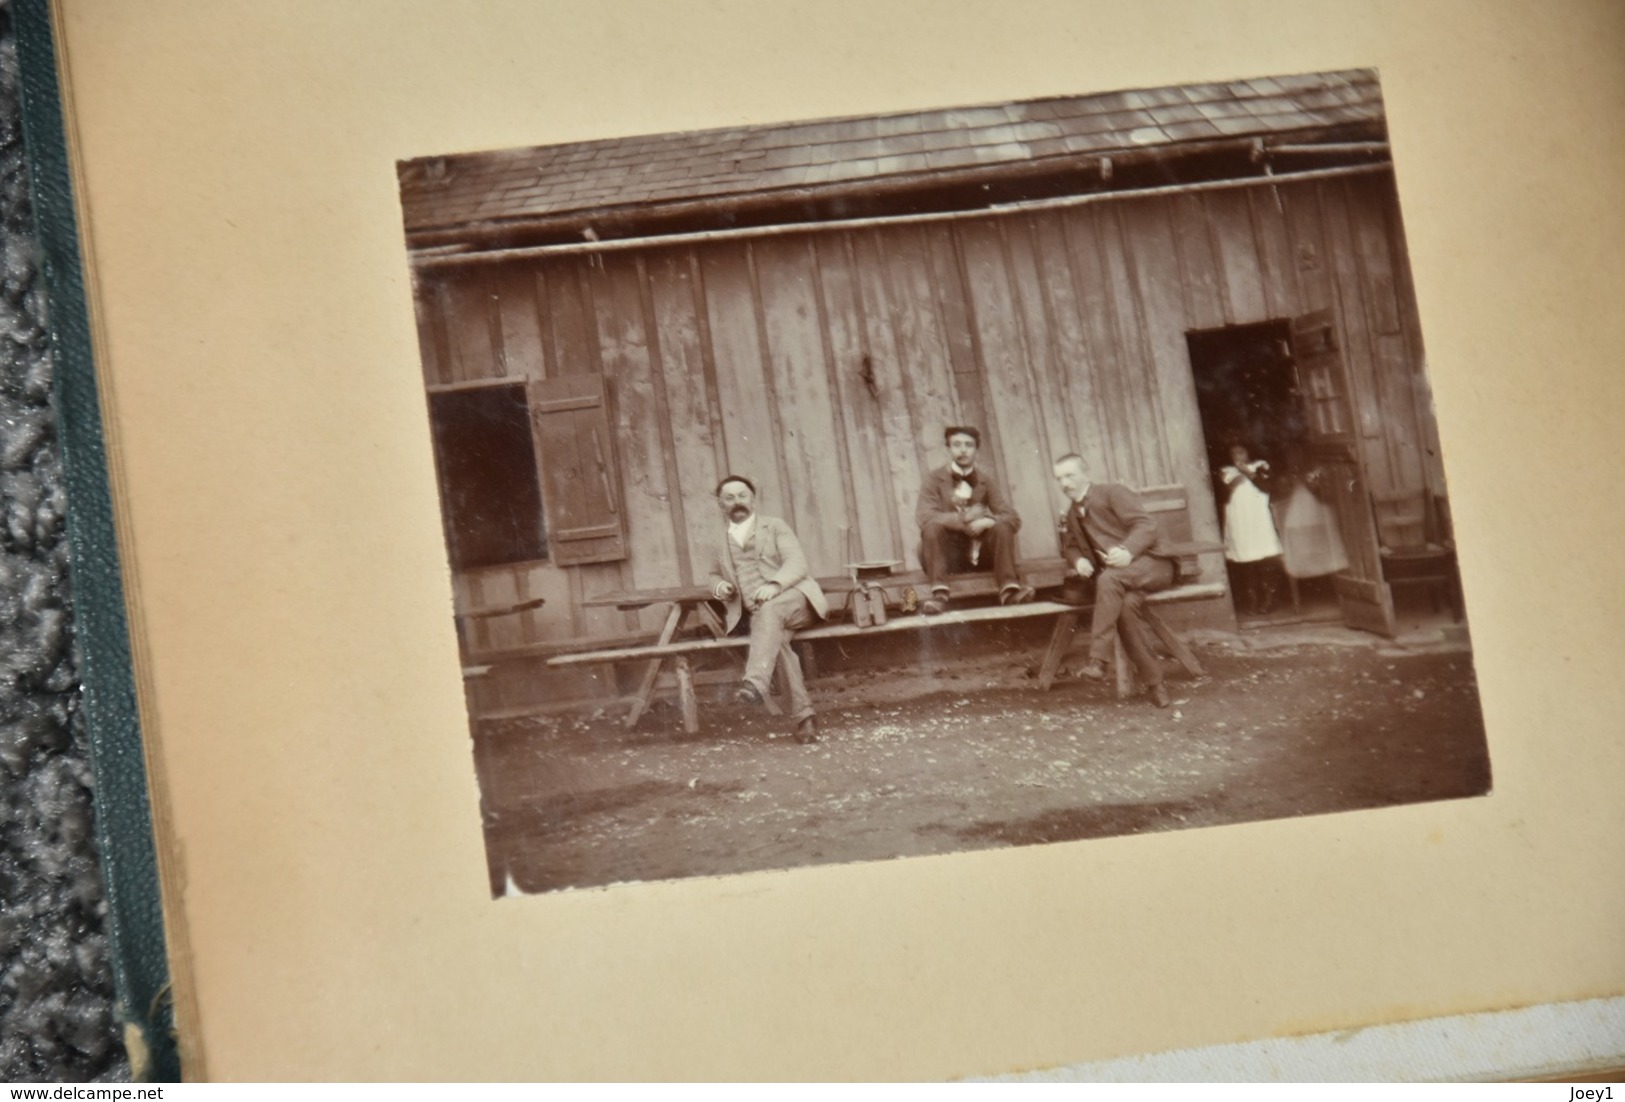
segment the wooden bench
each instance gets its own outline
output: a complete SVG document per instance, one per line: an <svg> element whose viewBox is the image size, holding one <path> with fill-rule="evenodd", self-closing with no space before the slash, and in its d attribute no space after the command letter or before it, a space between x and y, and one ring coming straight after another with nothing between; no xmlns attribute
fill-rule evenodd
<svg viewBox="0 0 1625 1102"><path fill-rule="evenodd" d="M1372 494L1371 502L1379 539L1379 554L1383 579L1393 591L1407 586L1428 589L1437 611L1441 595L1457 623L1464 615L1454 538L1450 530L1447 498L1421 490Z"/></svg>
<svg viewBox="0 0 1625 1102"><path fill-rule="evenodd" d="M481 621L518 614L538 609L546 605L546 597L535 597L456 613L455 621L464 688L465 704L471 716L477 712L473 683L491 673L494 665L489 661L474 662L468 657L473 626Z"/></svg>
<svg viewBox="0 0 1625 1102"><path fill-rule="evenodd" d="M1203 676L1205 672L1196 656L1156 612L1155 606L1186 601L1221 598L1227 591L1223 583L1197 583L1193 582L1146 594L1142 618L1170 655L1193 677ZM1077 629L1092 611L1090 606L1066 606L1053 631L1041 664L1038 679L1040 691L1046 691L1052 686ZM1136 674L1120 634L1115 637L1113 662L1116 694L1120 700L1137 693Z"/></svg>
<svg viewBox="0 0 1625 1102"><path fill-rule="evenodd" d="M1021 605L958 608L937 615L907 614L889 618L886 623L864 627L848 622L830 622L796 632L792 642L803 643L845 638L864 638L952 625L1006 621L1042 616L1058 617L1039 670L1038 687L1043 692L1051 688L1076 631L1090 613L1090 607L1040 600ZM646 708L658 677L660 663L672 659L684 731L698 733L698 700L690 657L697 654L745 650L750 643L746 635L692 638L554 656L546 661L552 667L604 662L649 661L653 664L643 680L649 692L636 699L624 725L634 727ZM1155 605L1223 597L1227 588L1221 583L1192 583L1149 594L1143 619L1169 653L1190 676L1203 676L1204 670L1194 653L1155 612ZM1116 692L1120 699L1136 692L1135 674L1119 638L1115 645ZM779 657L780 662L797 661L786 644ZM767 704L777 714L770 697Z"/></svg>
<svg viewBox="0 0 1625 1102"><path fill-rule="evenodd" d="M684 730L691 734L699 731L695 676L689 659L696 654L745 650L751 642L747 636L716 635L706 638L666 638L653 643L554 656L546 660L548 665L557 667L606 662L647 661L651 662L623 724L633 728L647 707L663 664L670 659L676 683ZM954 609L938 615L907 614L889 618L885 624L861 627L849 622L829 622L794 633L793 643L805 643L828 639L875 636L939 626L1007 620L1075 611L1071 606L1049 601L1037 601L1022 605ZM787 642L779 655L779 665L798 660ZM709 590L697 586L689 599L709 600ZM771 696L765 701L773 714L781 714Z"/></svg>
<svg viewBox="0 0 1625 1102"><path fill-rule="evenodd" d="M623 725L632 728L646 710L666 660L672 663L685 732L699 731L695 678L689 659L696 654L747 649L748 637L726 635L707 586L686 586L666 589L603 594L589 599L588 604L634 609L667 602L673 606L655 642L557 655L546 660L549 666L649 661ZM879 635L948 625L1016 620L1037 616L1058 616L1040 668L1039 689L1049 690L1075 632L1090 608L1046 600L1011 606L953 607L938 615L907 613L889 616L886 623L862 626L838 620L848 594L861 583L848 575L817 579L830 600L831 620L795 633L793 643ZM1222 551L1222 545L1191 541L1185 489L1180 486L1161 486L1139 491L1148 511L1154 515L1179 556L1182 577L1198 576L1200 555ZM1145 620L1164 646L1192 677L1204 673L1194 654L1149 606L1225 596L1224 584L1190 582L1148 596ZM1017 567L1024 582L1040 590L1059 587L1071 568L1061 557L1025 561ZM952 602L996 597L999 587L990 571L951 576L947 581ZM889 607L903 608L908 590L926 597L926 576L919 571L886 577L877 584L885 591ZM1115 663L1119 697L1135 692L1134 672L1118 639ZM692 619L706 630L700 637L678 638L680 631ZM797 660L787 642L779 657L780 666ZM767 702L774 714L780 714L770 697Z"/></svg>
<svg viewBox="0 0 1625 1102"><path fill-rule="evenodd" d="M868 637L892 631L915 630L943 625L999 621L1050 615L1058 616L1038 672L1039 691L1050 690L1077 629L1092 612L1092 605L1076 605L1041 599L1023 605L953 609L933 616L910 615L889 619L885 624L860 627L853 624L827 624L795 633L795 643L846 637ZM1206 673L1197 657L1157 613L1154 606L1224 597L1228 588L1222 583L1190 582L1146 595L1147 606L1143 611L1143 620L1168 652L1190 676L1199 677ZM1116 693L1119 699L1131 696L1138 690L1133 669L1120 635L1115 639L1113 664L1116 675ZM1192 554L1211 549L1208 545L1187 544Z"/></svg>

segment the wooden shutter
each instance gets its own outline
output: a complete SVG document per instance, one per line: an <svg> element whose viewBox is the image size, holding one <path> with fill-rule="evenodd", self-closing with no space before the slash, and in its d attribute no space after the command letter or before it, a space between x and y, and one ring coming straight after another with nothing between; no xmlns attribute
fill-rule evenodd
<svg viewBox="0 0 1625 1102"><path fill-rule="evenodd" d="M599 375L572 375L530 382L530 406L547 522L550 557L560 566L621 560L627 557L625 516L611 430L605 380Z"/></svg>
<svg viewBox="0 0 1625 1102"><path fill-rule="evenodd" d="M1311 435L1317 443L1333 441L1354 442L1353 404L1339 347L1334 315L1331 310L1320 310L1290 320L1290 345L1297 372L1299 392L1307 408Z"/></svg>
<svg viewBox="0 0 1625 1102"><path fill-rule="evenodd" d="M1332 580L1347 625L1391 637L1396 627L1391 591L1384 581L1366 478L1354 430L1353 398L1340 351L1334 317L1329 309L1291 319L1290 343L1299 382L1299 391L1307 407L1310 442L1320 477L1319 493L1336 514L1350 564Z"/></svg>

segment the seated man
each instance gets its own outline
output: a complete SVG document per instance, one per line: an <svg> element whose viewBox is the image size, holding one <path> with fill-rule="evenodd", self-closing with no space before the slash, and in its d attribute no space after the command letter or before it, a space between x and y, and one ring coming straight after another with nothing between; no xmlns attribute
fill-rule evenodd
<svg viewBox="0 0 1625 1102"><path fill-rule="evenodd" d="M978 567L990 557L1002 604L1025 603L1034 599L1034 588L1022 584L1016 569L1016 535L1022 522L994 479L974 466L980 440L979 430L969 426L949 426L943 436L952 460L948 464L928 472L922 484L916 513L922 536L920 557L931 593L920 609L927 614L940 614L949 607L949 587L945 579L951 574Z"/></svg>
<svg viewBox="0 0 1625 1102"><path fill-rule="evenodd" d="M1159 662L1147 643L1147 628L1142 615L1146 594L1173 585L1179 570L1155 519L1146 512L1136 492L1121 484L1092 484L1083 457L1068 453L1057 460L1053 469L1061 492L1072 502L1062 517L1062 554L1082 578L1096 577L1089 660L1080 673L1091 680L1105 679L1106 660L1111 653L1114 633L1120 634L1128 655L1148 687L1148 694L1159 708L1170 705Z"/></svg>
<svg viewBox="0 0 1625 1102"><path fill-rule="evenodd" d="M709 577L714 597L726 605L726 627L731 634L748 612L750 640L744 678L735 696L756 705L764 703L781 649L785 650L785 672L797 742L818 742L814 712L797 657L785 647L793 632L827 616L827 602L819 584L810 576L808 564L800 542L784 520L755 513L755 486L749 479L730 475L717 486L718 503L729 524L717 544Z"/></svg>

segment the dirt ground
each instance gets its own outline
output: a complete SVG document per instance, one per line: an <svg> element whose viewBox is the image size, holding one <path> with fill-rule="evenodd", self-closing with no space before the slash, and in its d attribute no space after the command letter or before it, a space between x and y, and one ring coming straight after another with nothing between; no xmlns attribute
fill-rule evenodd
<svg viewBox="0 0 1625 1102"><path fill-rule="evenodd" d="M1207 676L1192 680L1168 663L1172 708L1162 711L1143 699L1116 701L1109 686L1065 676L1045 695L1031 681L1036 656L1023 653L960 661L939 669L868 670L813 683L823 740L813 747L792 742L789 722L741 705L701 701L701 733L686 736L670 706L657 706L633 732L622 728L619 711L510 720L482 725L475 743L494 893L502 894L908 856L1207 826L1477 795L1490 790L1490 770L1469 649L1459 631L1413 631L1396 644L1336 627L1299 627L1193 638Z"/></svg>

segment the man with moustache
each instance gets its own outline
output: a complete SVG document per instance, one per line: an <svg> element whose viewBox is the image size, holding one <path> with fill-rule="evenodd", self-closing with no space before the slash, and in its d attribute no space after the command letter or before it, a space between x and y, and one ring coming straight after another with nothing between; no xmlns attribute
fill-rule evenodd
<svg viewBox="0 0 1625 1102"><path fill-rule="evenodd" d="M1054 474L1062 493L1071 503L1062 518L1063 556L1082 578L1095 577L1095 596L1088 663L1078 672L1090 680L1104 680L1115 633L1119 634L1155 705L1164 709L1170 705L1159 662L1149 647L1143 613L1146 594L1171 586L1177 579L1178 566L1154 518L1145 510L1137 494L1125 485L1092 483L1083 457L1071 452L1055 461Z"/></svg>
<svg viewBox="0 0 1625 1102"><path fill-rule="evenodd" d="M744 677L734 695L741 701L764 705L773 670L782 649L796 741L807 744L819 741L814 712L797 657L784 646L794 632L828 615L827 601L817 581L810 576L807 560L798 539L785 521L755 512L756 486L747 478L730 474L717 485L717 499L728 525L716 547L709 579L714 597L725 604L727 629L731 635L748 615L750 640Z"/></svg>
<svg viewBox="0 0 1625 1102"><path fill-rule="evenodd" d="M977 567L991 557L1001 605L1032 602L1036 591L1022 582L1016 568L1016 537L1022 522L995 479L974 465L981 438L979 430L972 426L950 426L944 430L944 442L950 454L950 463L929 472L923 480L917 504L917 521L921 530L920 561L931 592L920 611L933 616L948 610L950 590L946 580L950 574Z"/></svg>

